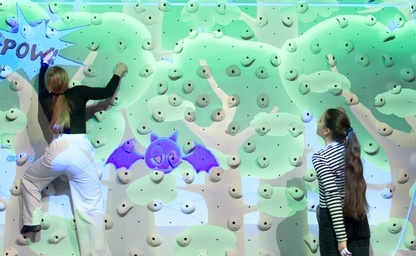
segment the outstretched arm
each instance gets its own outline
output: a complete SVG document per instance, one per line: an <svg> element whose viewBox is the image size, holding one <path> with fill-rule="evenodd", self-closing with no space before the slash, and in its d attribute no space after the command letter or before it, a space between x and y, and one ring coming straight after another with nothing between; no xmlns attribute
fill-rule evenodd
<svg viewBox="0 0 416 256"><path fill-rule="evenodd" d="M45 79L45 75L50 63L53 59L54 53L54 51L50 51L50 52L43 56L42 55L41 62L41 66L39 74L39 98L43 97L44 96L48 93L48 90L46 88Z"/></svg>
<svg viewBox="0 0 416 256"><path fill-rule="evenodd" d="M119 82L121 78L127 71L127 67L124 63L118 62L116 68L112 77L106 86L107 87L101 88L95 88L84 86L80 86L79 89L82 95L86 95L86 97L90 100L97 100L109 98L109 97L113 96L119 84Z"/></svg>

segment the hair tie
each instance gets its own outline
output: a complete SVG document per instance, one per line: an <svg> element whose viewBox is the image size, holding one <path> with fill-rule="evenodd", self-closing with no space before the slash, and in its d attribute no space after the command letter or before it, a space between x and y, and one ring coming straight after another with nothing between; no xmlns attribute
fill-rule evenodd
<svg viewBox="0 0 416 256"><path fill-rule="evenodd" d="M347 129L347 133L349 133L353 131L353 128L351 127Z"/></svg>
<svg viewBox="0 0 416 256"><path fill-rule="evenodd" d="M65 94L65 92L61 93L52 93L56 96L60 96Z"/></svg>

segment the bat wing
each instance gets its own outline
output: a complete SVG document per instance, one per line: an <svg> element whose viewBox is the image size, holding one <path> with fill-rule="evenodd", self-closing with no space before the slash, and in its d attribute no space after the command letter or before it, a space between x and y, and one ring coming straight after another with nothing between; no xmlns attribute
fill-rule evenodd
<svg viewBox="0 0 416 256"><path fill-rule="evenodd" d="M213 154L208 149L201 145L196 143L195 148L187 155L182 158L184 160L188 162L193 166L197 173L204 171L208 173L210 169L214 167L219 166L219 164L217 160Z"/></svg>
<svg viewBox="0 0 416 256"><path fill-rule="evenodd" d="M141 154L135 150L127 151L122 147L124 146L120 146L111 154L107 160L106 164L108 163L112 163L116 168L117 169L124 167L128 170L136 161L144 159L144 155Z"/></svg>

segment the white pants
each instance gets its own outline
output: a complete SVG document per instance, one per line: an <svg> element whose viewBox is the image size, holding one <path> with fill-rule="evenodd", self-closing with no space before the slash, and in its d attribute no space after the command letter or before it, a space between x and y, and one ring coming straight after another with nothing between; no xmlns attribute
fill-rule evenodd
<svg viewBox="0 0 416 256"><path fill-rule="evenodd" d="M98 173L94 161L94 149L85 134L63 134L53 140L42 157L36 160L23 174L21 179L23 204L22 210L23 220L23 225L41 225L42 213L41 192L47 185L60 175L67 175L71 194L77 233L81 256L100 256L111 255L107 247L104 235L104 208L102 191Z"/></svg>

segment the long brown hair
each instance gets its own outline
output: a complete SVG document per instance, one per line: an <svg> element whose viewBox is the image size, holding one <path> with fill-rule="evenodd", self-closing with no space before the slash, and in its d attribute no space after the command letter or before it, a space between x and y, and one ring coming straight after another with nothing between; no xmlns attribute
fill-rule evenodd
<svg viewBox="0 0 416 256"><path fill-rule="evenodd" d="M325 114L325 127L329 128L331 132L332 138L335 141L341 143L345 142L345 187L344 210L344 214L355 219L366 218L368 210L368 203L366 197L366 190L367 186L363 174L363 165L360 157L361 149L358 139L354 131L351 127L350 121L344 109L340 107L336 109L328 109Z"/></svg>
<svg viewBox="0 0 416 256"><path fill-rule="evenodd" d="M53 114L49 125L49 129L55 134L62 133L66 129L70 127L70 123L71 105L67 98L66 99L65 93L68 89L69 79L68 73L61 67L57 66L53 66L48 69L45 77L46 87L53 95L52 103L49 110Z"/></svg>

